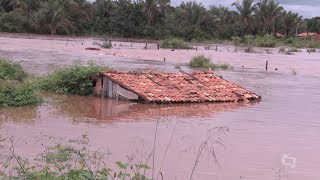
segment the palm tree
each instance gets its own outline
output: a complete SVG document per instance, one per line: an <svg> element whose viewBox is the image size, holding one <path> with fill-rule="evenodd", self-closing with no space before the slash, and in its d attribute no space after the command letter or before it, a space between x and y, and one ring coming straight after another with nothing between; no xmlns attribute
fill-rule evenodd
<svg viewBox="0 0 320 180"><path fill-rule="evenodd" d="M158 2L159 6L159 8L161 13L165 15L163 16L166 16L167 11L170 6L170 0L159 0L159 4Z"/></svg>
<svg viewBox="0 0 320 180"><path fill-rule="evenodd" d="M39 7L40 9L41 4L39 0L20 0L21 7L25 10L28 17L30 20L30 17L32 13L32 11L37 10Z"/></svg>
<svg viewBox="0 0 320 180"><path fill-rule="evenodd" d="M275 33L275 22L277 18L281 16L283 9L284 8L280 6L278 2L276 2L273 0L260 0L260 1L257 5L258 7L256 11L256 13L261 23L263 33Z"/></svg>
<svg viewBox="0 0 320 180"><path fill-rule="evenodd" d="M68 0L49 0L42 9L37 12L33 17L32 19L32 23L38 31L42 32L46 32L49 31L51 35L52 35L56 34L58 29L63 29L67 31L73 26L71 21L70 18L71 12L72 12L70 7L72 4L72 2ZM69 10L67 9L70 8Z"/></svg>
<svg viewBox="0 0 320 180"><path fill-rule="evenodd" d="M1 6L0 8L7 12L12 11L19 5L19 1L17 0L0 0L0 6Z"/></svg>
<svg viewBox="0 0 320 180"><path fill-rule="evenodd" d="M182 16L182 17L186 18L186 20L189 25L198 25L200 24L202 19L205 12L205 9L202 3L198 3L194 1L192 2L182 2L179 8L181 10Z"/></svg>
<svg viewBox="0 0 320 180"><path fill-rule="evenodd" d="M287 38L289 37L290 33L292 33L295 29L297 25L302 19L302 17L297 13L293 13L292 11L286 12L288 11L284 11L283 16L282 22L285 32Z"/></svg>
<svg viewBox="0 0 320 180"><path fill-rule="evenodd" d="M257 4L254 4L254 0L242 0L241 2L238 0L238 1L233 3L232 6L235 6L237 10L240 15L240 20L247 29L253 29L253 17L252 15L256 9Z"/></svg>
<svg viewBox="0 0 320 180"><path fill-rule="evenodd" d="M147 17L148 21L148 25L149 24L153 23L155 15L157 11L157 5L159 1L157 0L146 0L145 3L144 8L144 12Z"/></svg>

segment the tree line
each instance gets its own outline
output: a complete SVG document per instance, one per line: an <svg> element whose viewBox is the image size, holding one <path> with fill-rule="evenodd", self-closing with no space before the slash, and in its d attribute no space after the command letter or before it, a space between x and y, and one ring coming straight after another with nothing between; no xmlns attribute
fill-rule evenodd
<svg viewBox="0 0 320 180"><path fill-rule="evenodd" d="M305 19L297 13L291 11L287 11L275 0L261 0L257 3L253 0L243 0L235 1L232 5L235 10L231 10L227 7L221 6L211 6L207 8L202 4L194 1L182 2L179 6L174 7L170 4L170 0L97 0L93 2L85 0L0 0L0 31L7 32L48 34L75 35L101 35L132 38L140 38L163 39L170 37L178 37L189 41L194 40L200 41L210 39L227 39L237 36L242 37L245 35L263 35L267 34L274 35L280 33L287 37L294 36L296 32L300 32L304 31L320 33L320 17L316 17L309 19Z"/></svg>

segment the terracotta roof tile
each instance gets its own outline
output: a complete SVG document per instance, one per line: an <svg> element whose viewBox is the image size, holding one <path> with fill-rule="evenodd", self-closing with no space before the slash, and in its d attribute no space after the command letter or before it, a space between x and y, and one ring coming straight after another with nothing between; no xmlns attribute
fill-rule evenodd
<svg viewBox="0 0 320 180"><path fill-rule="evenodd" d="M101 73L101 75L118 84L122 87L137 94L141 98L146 101L159 103L164 102L234 102L260 99L261 97L235 84L216 76L212 73L202 72L198 72L190 74L184 73L179 74L175 73L166 73L144 72L122 72L106 71Z"/></svg>

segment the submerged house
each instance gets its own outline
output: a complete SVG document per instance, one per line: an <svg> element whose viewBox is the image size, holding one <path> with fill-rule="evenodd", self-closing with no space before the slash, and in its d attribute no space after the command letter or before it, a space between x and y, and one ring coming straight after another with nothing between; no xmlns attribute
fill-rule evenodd
<svg viewBox="0 0 320 180"><path fill-rule="evenodd" d="M245 89L240 86L223 79L211 73L205 72L195 72L191 74L185 73L140 72L124 72L106 71L100 73L98 80L96 83L95 90L98 95L114 99L123 99L133 101L140 101L158 103L181 103L204 102L229 102L250 101L259 100L261 97Z"/></svg>

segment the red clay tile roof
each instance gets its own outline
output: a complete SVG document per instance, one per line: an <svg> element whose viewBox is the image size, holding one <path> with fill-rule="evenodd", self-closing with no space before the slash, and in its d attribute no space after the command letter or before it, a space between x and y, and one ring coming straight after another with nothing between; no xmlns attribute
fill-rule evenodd
<svg viewBox="0 0 320 180"><path fill-rule="evenodd" d="M310 36L317 35L317 33L311 33L313 32L306 33L308 32L304 32L299 34L296 36L301 37L305 37Z"/></svg>
<svg viewBox="0 0 320 180"><path fill-rule="evenodd" d="M114 72L106 71L101 73L101 75L118 84L122 87L137 94L141 98L146 101L159 103L164 102L234 102L260 99L261 97L235 84L220 78L211 73L200 72L189 74L183 73L179 74L175 73L135 72L131 72L127 73L123 72Z"/></svg>

